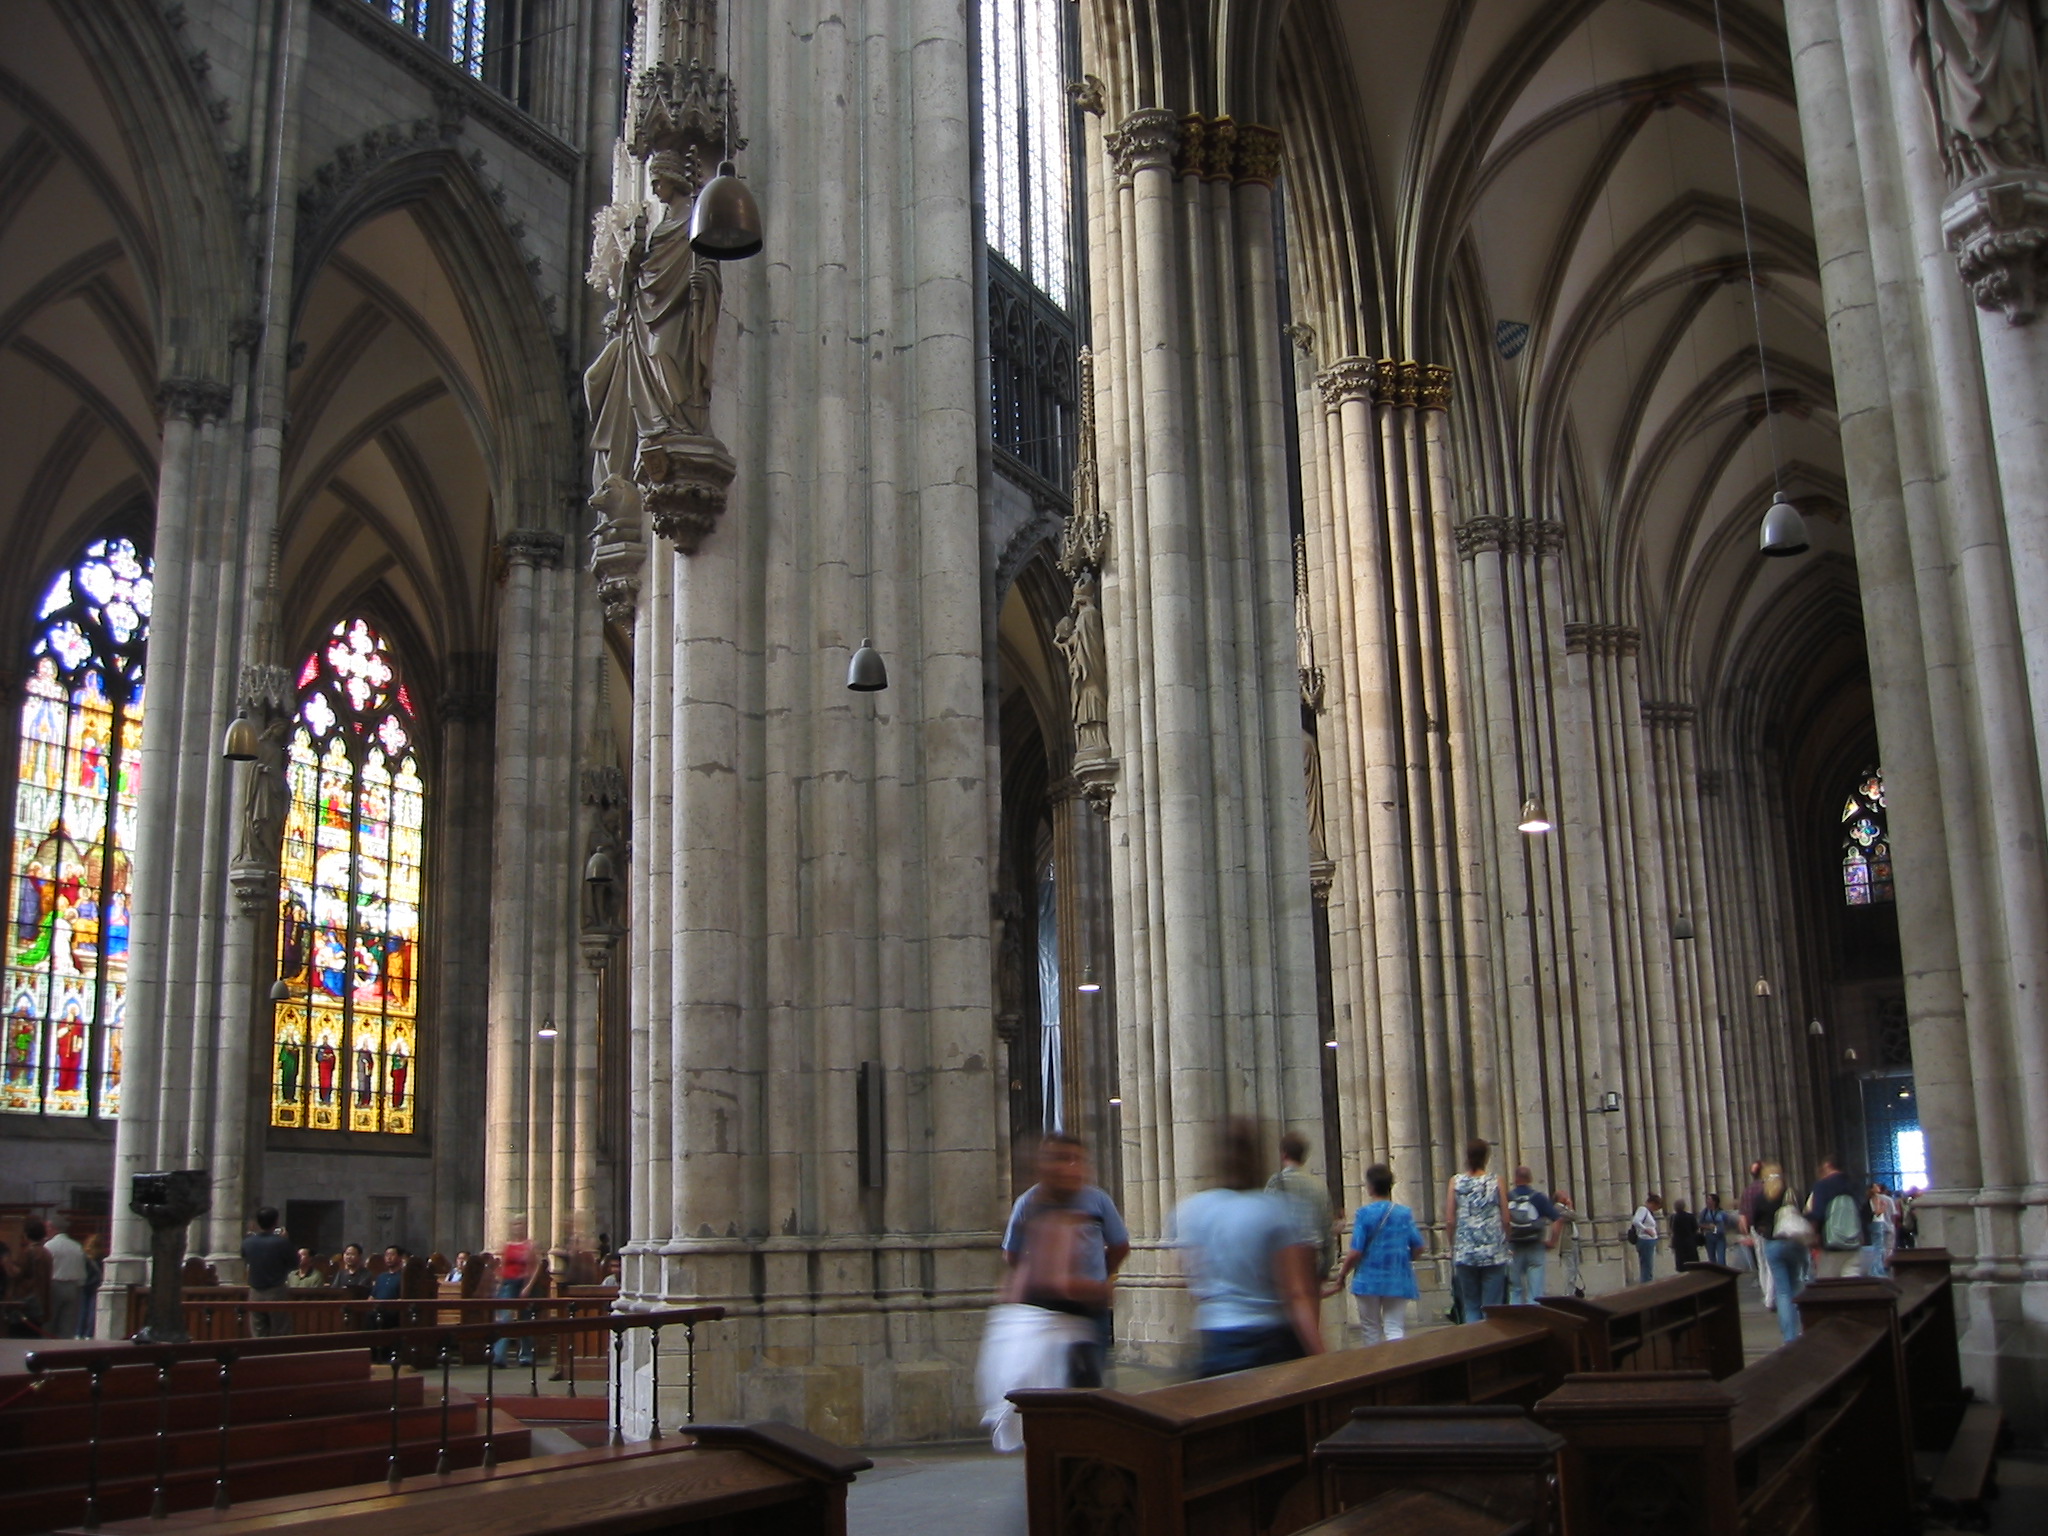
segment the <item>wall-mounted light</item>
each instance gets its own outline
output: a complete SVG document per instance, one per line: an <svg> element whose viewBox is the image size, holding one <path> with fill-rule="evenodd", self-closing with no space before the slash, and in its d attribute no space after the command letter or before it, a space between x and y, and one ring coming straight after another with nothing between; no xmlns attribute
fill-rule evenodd
<svg viewBox="0 0 2048 1536"><path fill-rule="evenodd" d="M1553 830L1553 824L1544 813L1537 798L1531 797L1523 802L1518 830L1524 834L1537 835L1547 834Z"/></svg>
<svg viewBox="0 0 2048 1536"><path fill-rule="evenodd" d="M1601 1112L1611 1114L1620 1112L1622 1107L1620 1093L1614 1090L1609 1090L1603 1096Z"/></svg>

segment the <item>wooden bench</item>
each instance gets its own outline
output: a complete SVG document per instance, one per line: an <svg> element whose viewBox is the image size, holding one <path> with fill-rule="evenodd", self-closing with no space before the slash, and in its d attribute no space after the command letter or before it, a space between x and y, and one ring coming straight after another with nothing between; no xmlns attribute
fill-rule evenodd
<svg viewBox="0 0 2048 1536"><path fill-rule="evenodd" d="M1717 1380L1742 1371L1745 1359L1737 1284L1738 1272L1723 1266L1696 1263L1680 1274L1597 1298L1544 1297L1538 1305L1588 1323L1588 1353L1580 1369L1588 1371L1649 1371L1704 1370Z"/></svg>
<svg viewBox="0 0 2048 1536"><path fill-rule="evenodd" d="M1425 1511L1464 1526L1483 1520L1499 1530L1549 1536L1556 1530L1556 1459L1566 1442L1515 1407L1454 1407L1433 1409L1357 1409L1351 1421L1317 1446L1313 1457L1323 1476L1326 1507L1345 1512L1378 1506L1374 1521L1356 1529L1398 1531L1404 1522ZM1414 1494L1439 1502L1426 1506L1391 1502Z"/></svg>
<svg viewBox="0 0 2048 1536"><path fill-rule="evenodd" d="M1504 1520L1448 1495L1414 1489L1396 1490L1303 1529L1298 1536L1537 1536L1537 1528L1526 1521Z"/></svg>
<svg viewBox="0 0 2048 1536"><path fill-rule="evenodd" d="M764 1423L747 1426L695 1426L673 1445L535 1458L490 1470L411 1480L396 1491L382 1484L243 1506L225 1513L197 1512L163 1521L138 1520L100 1526L102 1532L178 1531L183 1536L250 1536L266 1530L289 1530L297 1536L351 1536L372 1529L380 1536L443 1536L455 1530L489 1531L495 1536L626 1536L653 1531L681 1536L844 1536L846 1487L871 1462L786 1424Z"/></svg>
<svg viewBox="0 0 2048 1536"><path fill-rule="evenodd" d="M1103 1529L1127 1529L1134 1536L1173 1536L1192 1531L1242 1532L1249 1536L1284 1536L1338 1511L1328 1508L1322 1477L1312 1461L1316 1445L1350 1421L1354 1409L1478 1404L1531 1405L1570 1372L1577 1359L1579 1326L1556 1315L1501 1317L1395 1341L1136 1393L1086 1389L1021 1391L1011 1395L1024 1418L1031 1536L1074 1536ZM1107 1524L1105 1511L1128 1510L1129 1526Z"/></svg>
<svg viewBox="0 0 2048 1536"><path fill-rule="evenodd" d="M1717 1382L1704 1372L1575 1375L1535 1407L1534 1417L1568 1442L1559 1464L1565 1529L1572 1536L1620 1536L1645 1530L1679 1536L1756 1536L1783 1531L1852 1530L1872 1536L1904 1536L1918 1525L1901 1377L1895 1367L1896 1330L1869 1320L1833 1315L1736 1376Z"/></svg>

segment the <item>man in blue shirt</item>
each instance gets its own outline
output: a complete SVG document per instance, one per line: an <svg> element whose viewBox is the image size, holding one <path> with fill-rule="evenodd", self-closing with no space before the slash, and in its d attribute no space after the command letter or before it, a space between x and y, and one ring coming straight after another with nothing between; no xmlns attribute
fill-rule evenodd
<svg viewBox="0 0 2048 1536"><path fill-rule="evenodd" d="M384 1250L383 1268L376 1273L370 1288L370 1299L381 1302L386 1301L396 1302L402 1298L406 1255L405 1250L395 1244ZM394 1328L400 1326L403 1320L400 1310L395 1307L378 1307L371 1319L374 1328ZM378 1350L372 1356L381 1362L390 1361L392 1351Z"/></svg>
<svg viewBox="0 0 2048 1536"><path fill-rule="evenodd" d="M1509 1283L1511 1304L1528 1305L1538 1301L1545 1295L1545 1272L1549 1250L1555 1246L1562 1216L1548 1196L1534 1187L1532 1169L1520 1165L1514 1172L1515 1182L1508 1195Z"/></svg>
<svg viewBox="0 0 2048 1536"><path fill-rule="evenodd" d="M1030 1304L1089 1317L1097 1327L1098 1343L1075 1348L1072 1386L1101 1386L1112 1332L1112 1309L1107 1297L1117 1272L1131 1250L1128 1231L1112 1200L1092 1181L1085 1146L1077 1137L1061 1132L1047 1132L1039 1145L1039 1181L1016 1200L1001 1244L1007 1264L1014 1269L1023 1262L1035 1218L1055 1214L1074 1224L1071 1248L1074 1279L1103 1289L1100 1304L1032 1289L1018 1299Z"/></svg>

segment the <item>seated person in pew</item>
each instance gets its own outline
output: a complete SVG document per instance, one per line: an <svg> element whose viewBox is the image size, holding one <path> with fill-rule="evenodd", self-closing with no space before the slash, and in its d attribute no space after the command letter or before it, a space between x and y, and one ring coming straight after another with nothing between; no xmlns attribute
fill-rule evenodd
<svg viewBox="0 0 2048 1536"><path fill-rule="evenodd" d="M285 1285L287 1289L308 1289L325 1287L327 1280L325 1270L310 1248L301 1247L297 1251L297 1266L286 1276Z"/></svg>
<svg viewBox="0 0 2048 1536"><path fill-rule="evenodd" d="M1409 1302L1419 1297L1413 1270L1414 1259L1427 1247L1408 1208L1391 1200L1395 1176L1385 1164L1375 1164L1364 1174L1369 1198L1356 1212L1350 1248L1341 1264L1338 1287L1348 1275L1365 1345L1405 1337L1405 1314Z"/></svg>
<svg viewBox="0 0 2048 1536"><path fill-rule="evenodd" d="M1169 1239L1186 1254L1188 1285L1196 1300L1196 1320L1201 1340L1198 1376L1209 1377L1322 1352L1313 1236L1304 1231L1297 1212L1287 1199L1263 1188L1257 1128L1246 1118L1227 1122L1219 1146L1219 1185L1189 1198L1174 1211Z"/></svg>

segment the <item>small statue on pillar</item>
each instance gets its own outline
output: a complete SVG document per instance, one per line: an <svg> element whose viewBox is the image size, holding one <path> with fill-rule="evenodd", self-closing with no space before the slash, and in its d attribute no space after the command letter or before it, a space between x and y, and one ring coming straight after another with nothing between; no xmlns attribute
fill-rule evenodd
<svg viewBox="0 0 2048 1536"><path fill-rule="evenodd" d="M1084 569L1075 580L1071 608L1055 627L1055 643L1066 658L1069 677L1070 707L1076 734L1076 761L1109 757L1106 648L1102 615L1096 600L1095 573Z"/></svg>

